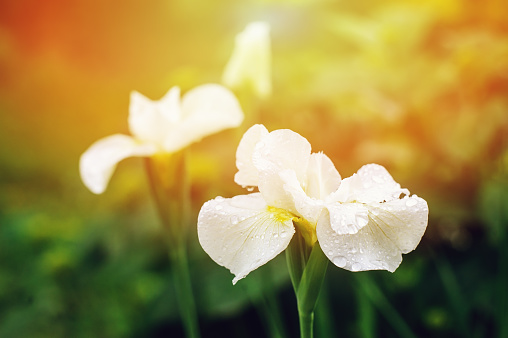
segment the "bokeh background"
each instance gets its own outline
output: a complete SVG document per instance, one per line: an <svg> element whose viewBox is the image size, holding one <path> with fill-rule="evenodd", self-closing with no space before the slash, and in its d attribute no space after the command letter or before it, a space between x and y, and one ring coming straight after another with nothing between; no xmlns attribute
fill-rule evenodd
<svg viewBox="0 0 508 338"><path fill-rule="evenodd" d="M194 218L203 202L218 195L229 197L245 192L233 182L236 146L242 134L252 123L263 123L270 129L290 128L309 139L314 151L325 151L345 178L366 163L384 164L397 181L429 202L430 222L418 249L406 256L396 273L381 271L351 273L330 265L317 311L317 337L487 337L508 337L508 6L504 0L471 1L461 0L368 1L290 0L239 1L157 0L150 1L10 0L0 2L0 337L183 337L171 279L172 272L141 159L123 160L104 195L93 195L81 183L78 172L79 155L98 138L117 133L128 133L127 118L129 93L133 89L158 100L171 86L178 85L185 91L202 83L218 82L233 49L235 35L251 21L262 20L271 23L273 93L268 99L244 104L247 120L239 129L216 134L192 146L193 206ZM277 326L281 335L298 336L296 305L283 254L232 287L230 272L211 261L199 247L194 227L190 237L190 260L203 337L269 337Z"/></svg>

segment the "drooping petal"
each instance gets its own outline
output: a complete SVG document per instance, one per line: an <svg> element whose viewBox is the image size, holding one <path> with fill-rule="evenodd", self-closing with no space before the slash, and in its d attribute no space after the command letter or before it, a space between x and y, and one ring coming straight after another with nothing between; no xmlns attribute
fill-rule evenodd
<svg viewBox="0 0 508 338"><path fill-rule="evenodd" d="M357 173L350 177L342 180L338 190L327 199L331 201L349 202L354 201L365 203L376 203L398 199L401 194L409 195L409 190L401 188L400 184L394 181L392 177L384 167L376 164L369 164L363 166Z"/></svg>
<svg viewBox="0 0 508 338"><path fill-rule="evenodd" d="M182 114L180 106L180 91L179 87L172 87L164 97L159 100L151 100L136 91L132 91L129 108L129 117L128 119L130 132L137 138L143 141L154 143L161 147L167 134L171 132L175 125L179 123Z"/></svg>
<svg viewBox="0 0 508 338"><path fill-rule="evenodd" d="M198 218L198 234L200 243L204 250L216 263L229 269L235 276L233 284L246 276L250 272L263 265L275 257L287 247L295 231L292 221L292 216L283 211L268 207L259 193L243 195L227 199L220 197L205 203L201 209Z"/></svg>
<svg viewBox="0 0 508 338"><path fill-rule="evenodd" d="M202 139L204 137L223 130L239 126L243 120L244 116L238 101L232 92L223 86L215 84L205 84L197 87L189 91L183 96L181 104L182 114L181 121L172 129L165 134L164 143L164 149L168 152L176 151Z"/></svg>
<svg viewBox="0 0 508 338"><path fill-rule="evenodd" d="M308 196L318 199L323 199L330 194L338 189L341 181L341 177L339 173L328 156L322 153L315 153L311 154L307 172L307 177L306 192Z"/></svg>
<svg viewBox="0 0 508 338"><path fill-rule="evenodd" d="M135 156L150 156L157 152L157 147L151 144L145 143L140 143L133 138L125 135L116 134L97 141L88 148L82 155L80 159L80 174L83 181L89 190L96 194L101 194L105 190L118 162L128 157Z"/></svg>
<svg viewBox="0 0 508 338"><path fill-rule="evenodd" d="M326 203L325 206L328 212L329 217L325 215L325 218L320 219L320 222L323 221L329 222L332 229L339 235L354 234L367 225L369 221L369 214L367 205L359 203Z"/></svg>
<svg viewBox="0 0 508 338"><path fill-rule="evenodd" d="M258 185L259 176L258 171L253 164L252 157L256 144L269 134L268 130L262 124L256 124L248 129L243 136L237 149L236 156L236 164L239 171L235 175L234 179L236 183L244 187L249 186L253 187Z"/></svg>
<svg viewBox="0 0 508 338"><path fill-rule="evenodd" d="M253 88L259 97L267 97L271 92L271 60L270 37L269 33L270 27L266 22L253 22L248 25L245 30L237 35L235 42L235 48L223 74L223 83L232 88L235 88L245 83L249 83Z"/></svg>
<svg viewBox="0 0 508 338"><path fill-rule="evenodd" d="M392 272L396 270L402 260L401 254L410 252L417 246L427 226L428 212L427 202L418 197L412 196L408 198L396 199L383 203L377 203L365 206L368 210L368 223L356 233L344 235L338 234L324 215L317 224L317 237L326 256L337 266L352 271L360 271L384 269Z"/></svg>
<svg viewBox="0 0 508 338"><path fill-rule="evenodd" d="M282 171L279 175L283 183L283 188L287 195L283 198L285 200L279 199L278 204L285 207L289 211L301 217L302 217L310 223L315 225L324 207L322 200L308 196L301 186L300 182L298 180L294 171L290 169L287 169Z"/></svg>
<svg viewBox="0 0 508 338"><path fill-rule="evenodd" d="M311 147L309 143L305 138L290 130L284 129L273 131L256 144L253 156L253 163L259 173L259 182L258 187L268 205L286 209L291 208L285 203L288 199L288 193L284 188L284 182L281 180L280 173L285 170L293 170L300 185L305 182L306 174L310 156Z"/></svg>

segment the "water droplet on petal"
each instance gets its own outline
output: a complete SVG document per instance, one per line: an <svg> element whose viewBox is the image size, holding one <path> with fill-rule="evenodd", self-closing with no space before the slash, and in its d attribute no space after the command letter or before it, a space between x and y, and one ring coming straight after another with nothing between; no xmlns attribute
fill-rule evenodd
<svg viewBox="0 0 508 338"><path fill-rule="evenodd" d="M359 263L357 262L352 265L352 270L354 271L358 271L362 269L362 265Z"/></svg>
<svg viewBox="0 0 508 338"><path fill-rule="evenodd" d="M406 205L406 206L411 207L416 205L417 204L417 200L415 199L410 199L412 198L408 199L407 198Z"/></svg>
<svg viewBox="0 0 508 338"><path fill-rule="evenodd" d="M253 186L249 186L248 188L247 186L247 191L250 192L251 192L255 189L254 188Z"/></svg>
<svg viewBox="0 0 508 338"><path fill-rule="evenodd" d="M255 146L256 149L260 149L264 147L265 145L265 143L261 141L259 142L258 142Z"/></svg>
<svg viewBox="0 0 508 338"><path fill-rule="evenodd" d="M333 264L335 264L337 266L342 268L346 266L347 261L345 257L341 256L337 256L332 259Z"/></svg>
<svg viewBox="0 0 508 338"><path fill-rule="evenodd" d="M378 176L373 176L372 178L374 182L379 184L384 183L384 179Z"/></svg>
<svg viewBox="0 0 508 338"><path fill-rule="evenodd" d="M231 219L231 223L234 225L238 224L239 220L237 216L232 216Z"/></svg>
<svg viewBox="0 0 508 338"><path fill-rule="evenodd" d="M358 226L363 227L368 224L368 219L365 215L359 214L357 215L356 216L356 222Z"/></svg>
<svg viewBox="0 0 508 338"><path fill-rule="evenodd" d="M221 210L223 207L220 205L218 205L214 208L217 210Z"/></svg>

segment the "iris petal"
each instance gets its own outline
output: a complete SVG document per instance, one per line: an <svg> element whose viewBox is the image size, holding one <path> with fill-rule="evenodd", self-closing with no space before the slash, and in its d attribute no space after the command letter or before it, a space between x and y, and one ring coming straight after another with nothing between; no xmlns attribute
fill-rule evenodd
<svg viewBox="0 0 508 338"><path fill-rule="evenodd" d="M140 143L130 136L116 134L97 141L88 148L82 155L80 159L80 174L83 181L87 188L96 194L101 194L106 188L118 162L128 157L135 156L149 156L154 154L158 150L155 145L147 143Z"/></svg>
<svg viewBox="0 0 508 338"><path fill-rule="evenodd" d="M347 217L352 218L362 217L362 223L367 223L354 234L339 234L334 228L330 221L324 217L320 218L316 229L318 239L325 254L336 266L352 271L360 271L384 269L393 272L398 266L402 260L401 254L414 250L420 241L426 229L428 218L428 206L424 200L415 196L400 199L396 199L382 203L362 204L362 213L355 213L354 208L350 208ZM367 209L367 215L363 212ZM346 212L345 207L342 211Z"/></svg>
<svg viewBox="0 0 508 338"><path fill-rule="evenodd" d="M204 137L223 130L229 128L237 127L242 123L244 116L241 108L236 98L232 92L225 87L215 84L205 84L197 87L189 91L183 96L181 104L182 114L181 121L165 134L163 147L165 151L170 152L176 151L202 139Z"/></svg>
<svg viewBox="0 0 508 338"><path fill-rule="evenodd" d="M233 285L252 271L263 265L275 257L287 247L295 231L292 221L292 215L282 210L268 207L259 193L248 195L242 195L227 199L220 197L205 203L201 209L198 218L198 234L200 243L204 250L216 263L229 269L235 276Z"/></svg>

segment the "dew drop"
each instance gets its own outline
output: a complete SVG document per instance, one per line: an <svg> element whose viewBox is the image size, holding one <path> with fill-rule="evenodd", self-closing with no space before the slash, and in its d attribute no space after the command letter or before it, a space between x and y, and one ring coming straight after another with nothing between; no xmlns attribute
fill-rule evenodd
<svg viewBox="0 0 508 338"><path fill-rule="evenodd" d="M220 210L224 208L220 205L218 205L214 208L217 210Z"/></svg>
<svg viewBox="0 0 508 338"><path fill-rule="evenodd" d="M357 262L352 265L352 270L355 271L359 271L362 267L363 266L359 263Z"/></svg>
<svg viewBox="0 0 508 338"><path fill-rule="evenodd" d="M411 207L416 205L417 203L416 199L407 199L406 204L406 206Z"/></svg>
<svg viewBox="0 0 508 338"><path fill-rule="evenodd" d="M356 215L356 222L358 226L363 227L368 224L368 220L366 216L364 215L358 214L360 215Z"/></svg>
<svg viewBox="0 0 508 338"><path fill-rule="evenodd" d="M281 238L283 238L287 237L287 232L281 232L280 235Z"/></svg>
<svg viewBox="0 0 508 338"><path fill-rule="evenodd" d="M232 216L231 218L231 222L234 226L235 225L239 223L239 220L237 216Z"/></svg>
<svg viewBox="0 0 508 338"><path fill-rule="evenodd" d="M382 177L377 176L373 176L372 178L374 182L378 183L379 184L384 183L384 179L380 178Z"/></svg>
<svg viewBox="0 0 508 338"><path fill-rule="evenodd" d="M328 251L328 254L329 256L333 255L333 251L329 250L331 251Z"/></svg>
<svg viewBox="0 0 508 338"><path fill-rule="evenodd" d="M347 261L345 257L341 256L337 256L332 259L332 262L337 266L342 268L346 266Z"/></svg>
<svg viewBox="0 0 508 338"><path fill-rule="evenodd" d="M251 192L255 189L254 188L253 186L249 186L248 188L247 186L247 191L250 192Z"/></svg>

